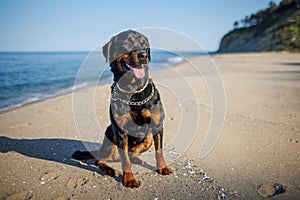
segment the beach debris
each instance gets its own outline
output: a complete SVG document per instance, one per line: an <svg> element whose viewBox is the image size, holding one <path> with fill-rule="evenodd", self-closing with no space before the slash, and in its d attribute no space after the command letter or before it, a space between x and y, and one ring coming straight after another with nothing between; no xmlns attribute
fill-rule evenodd
<svg viewBox="0 0 300 200"><path fill-rule="evenodd" d="M206 180L211 178L205 173L203 173L203 177L202 180Z"/></svg>
<svg viewBox="0 0 300 200"><path fill-rule="evenodd" d="M53 172L49 173L47 172L39 179L41 180L41 184L45 184L47 182L51 180L54 180L58 178L61 174L58 172Z"/></svg>
<svg viewBox="0 0 300 200"><path fill-rule="evenodd" d="M88 181L88 177L83 177L85 178L73 178L69 179L68 184L67 182L67 187L70 188L78 188L79 186L83 186L87 184L89 180Z"/></svg>
<svg viewBox="0 0 300 200"><path fill-rule="evenodd" d="M257 190L260 195L264 197L268 197L273 196L279 194L285 193L285 188L282 184L275 183L275 184L271 185L273 184L263 184L258 187Z"/></svg>
<svg viewBox="0 0 300 200"><path fill-rule="evenodd" d="M26 192L21 192L13 194L7 197L6 200L15 200L24 199L28 200L26 199L31 199L33 196L33 194L29 192L25 191Z"/></svg>
<svg viewBox="0 0 300 200"><path fill-rule="evenodd" d="M278 183L275 183L274 186L276 190L276 194L274 195L285 193L286 191L286 186L283 185Z"/></svg>
<svg viewBox="0 0 300 200"><path fill-rule="evenodd" d="M179 153L175 151L171 150L169 150L169 155L173 157L179 158Z"/></svg>
<svg viewBox="0 0 300 200"><path fill-rule="evenodd" d="M258 190L257 188L259 194L264 197L268 197L273 196L276 192L276 190L274 186L269 184L264 184L260 186L259 186Z"/></svg>
<svg viewBox="0 0 300 200"><path fill-rule="evenodd" d="M225 200L229 200L228 194L229 195L231 194L227 193L229 192L225 190L225 188L219 186L218 189L218 197L217 195L218 199L218 200L222 200L221 199Z"/></svg>
<svg viewBox="0 0 300 200"><path fill-rule="evenodd" d="M191 170L190 170L187 172L191 175L195 174L195 171Z"/></svg>
<svg viewBox="0 0 300 200"><path fill-rule="evenodd" d="M225 199L223 200L228 200L229 198L225 195L227 194L221 193L218 195L218 200Z"/></svg>

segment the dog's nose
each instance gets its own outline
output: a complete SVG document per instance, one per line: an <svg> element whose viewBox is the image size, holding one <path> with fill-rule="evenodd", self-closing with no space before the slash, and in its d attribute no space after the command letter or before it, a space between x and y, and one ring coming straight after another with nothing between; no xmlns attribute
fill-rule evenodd
<svg viewBox="0 0 300 200"><path fill-rule="evenodd" d="M138 54L138 58L142 60L146 60L148 57L148 56L147 52L141 52Z"/></svg>

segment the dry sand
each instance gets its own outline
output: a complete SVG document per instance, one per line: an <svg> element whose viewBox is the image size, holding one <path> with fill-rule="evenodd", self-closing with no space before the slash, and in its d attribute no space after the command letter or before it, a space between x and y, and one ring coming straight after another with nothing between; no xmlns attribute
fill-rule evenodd
<svg viewBox="0 0 300 200"><path fill-rule="evenodd" d="M226 95L225 120L221 136L209 155L200 160L199 153L212 118L212 107L209 89L205 81L211 74L204 72L200 77L188 62L152 75L160 91L167 115L165 126L165 156L173 171L173 175L163 176L156 174L153 148L142 157L150 164L146 167L132 166L136 177L143 184L137 189L124 188L121 184L122 176L114 178L101 175L99 169L94 166L92 161L80 162L70 159L74 150L98 149L103 137L102 131L109 124L108 111L111 86L107 85L77 91L73 97L69 94L32 104L0 114L0 138L1 160L0 199L19 199L219 199L263 199L257 191L259 185L278 183L284 185L286 193L275 195L272 199L300 199L300 58L300 54L282 53L254 53L252 54L221 54L212 56L213 62L218 66L223 82ZM203 66L212 64L210 58L205 56L191 59L191 61ZM120 169L120 163L111 163L115 168ZM187 95L194 94L195 99Z"/></svg>

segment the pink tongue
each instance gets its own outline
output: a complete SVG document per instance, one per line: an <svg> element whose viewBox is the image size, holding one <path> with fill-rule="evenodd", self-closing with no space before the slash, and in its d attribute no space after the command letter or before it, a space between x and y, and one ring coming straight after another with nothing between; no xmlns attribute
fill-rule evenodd
<svg viewBox="0 0 300 200"><path fill-rule="evenodd" d="M143 68L132 68L133 72L136 77L140 79L144 77L145 76L145 72Z"/></svg>

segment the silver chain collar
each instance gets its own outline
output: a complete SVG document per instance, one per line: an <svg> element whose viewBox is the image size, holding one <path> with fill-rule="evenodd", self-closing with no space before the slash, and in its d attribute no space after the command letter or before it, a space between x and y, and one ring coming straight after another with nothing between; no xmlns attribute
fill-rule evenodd
<svg viewBox="0 0 300 200"><path fill-rule="evenodd" d="M115 84L114 86L113 84L113 92L111 98L114 101L120 100L119 101L130 106L139 106L144 104L150 101L154 95L155 90L153 84L154 83L150 83L150 84L152 88L152 90L149 96L145 99L141 101L133 101L122 99L120 97L119 93L117 93Z"/></svg>

